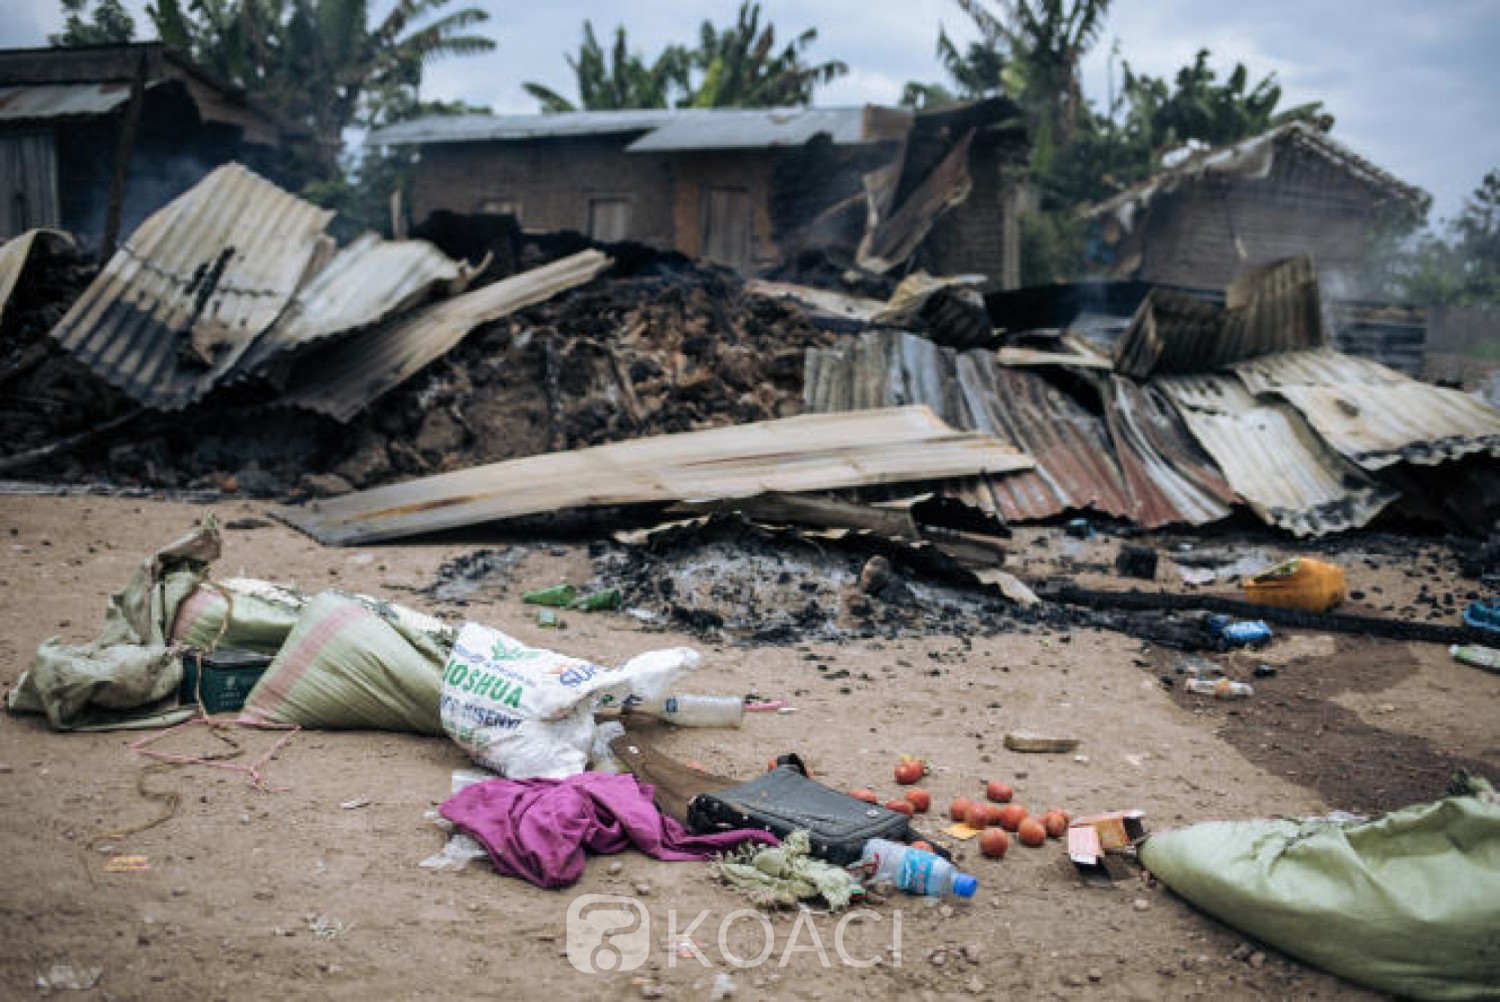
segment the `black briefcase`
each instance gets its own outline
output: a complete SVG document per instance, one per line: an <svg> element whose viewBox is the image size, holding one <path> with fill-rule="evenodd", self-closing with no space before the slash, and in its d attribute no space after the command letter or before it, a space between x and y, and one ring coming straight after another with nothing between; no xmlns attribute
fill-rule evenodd
<svg viewBox="0 0 1500 1002"><path fill-rule="evenodd" d="M688 826L696 835L729 829L760 828L783 838L799 828L809 832L812 855L841 866L859 860L865 842L874 837L905 843L913 838L908 818L904 814L856 799L808 778L794 756L785 756L780 765L753 780L731 788L698 794L687 804Z"/></svg>

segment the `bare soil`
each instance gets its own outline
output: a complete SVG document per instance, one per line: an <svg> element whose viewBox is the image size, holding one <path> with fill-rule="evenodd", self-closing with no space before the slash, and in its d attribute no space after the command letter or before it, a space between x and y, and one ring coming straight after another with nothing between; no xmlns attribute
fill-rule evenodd
<svg viewBox="0 0 1500 1002"><path fill-rule="evenodd" d="M741 999L1032 997L1117 999L1377 997L1253 942L1127 870L1112 886L1085 886L1056 842L993 862L943 838L981 882L975 903L957 908L901 897L844 933L849 954L866 959L889 945L899 911L902 951L868 970L842 967L833 953L837 916L812 916L828 967L792 915L779 917L770 961L738 971L719 953L718 924L746 902L708 879L703 864L656 862L634 853L592 861L575 889L547 892L476 865L455 874L417 868L446 838L425 815L444 799L465 756L446 739L375 733L300 732L266 768L267 779L285 792L259 793L238 773L198 766L152 770L128 747L140 734L55 734L33 717L0 719L0 854L9 868L0 899L0 999L39 997L36 980L58 964L102 971L93 989L59 993L82 999L642 998L707 999L716 972L732 973ZM1500 778L1500 735L1493 722L1500 677L1454 663L1440 646L1282 630L1265 650L1212 656L1257 687L1252 700L1216 703L1164 685L1180 654L1120 633L1018 618L990 599L933 597L924 581L862 616L852 577L823 566L800 602L826 614L771 637L666 617L568 613L563 631L541 630L519 591L623 569L612 546L487 537L361 549L329 550L268 519L260 502L181 503L111 497L0 497L0 685L12 686L43 638L91 639L105 601L144 555L211 511L230 528L218 574L367 591L453 618L487 622L531 642L610 662L653 647L693 643L705 656L690 690L788 699L796 713L750 715L741 730L660 730L663 750L722 774L750 777L778 752L797 751L828 784L897 794L890 769L903 752L929 760L934 803L977 793L987 777L1009 780L1028 807L1064 806L1076 814L1136 806L1156 829L1213 819L1381 810L1435 797L1458 764ZM1458 579L1455 554L1438 541L1351 538L1335 547L1350 576L1353 611L1450 622L1472 584ZM579 893L643 894L655 940L651 962L634 973L582 975L564 957L566 909ZM1018 532L1011 569L1032 578L1065 572L1087 587L1124 586L1112 573L1115 539L1068 540L1054 528ZM1081 737L1078 755L1021 755L1002 747L1011 729ZM489 549L489 574L465 593L433 588L445 563ZM703 910L710 915L691 935L712 966L681 957L668 940ZM750 957L761 947L757 926L740 920L726 933L728 947ZM227 751L201 728L174 738L176 750ZM275 736L239 730L240 763L265 750ZM117 855L145 855L149 870L106 872ZM1155 587L1184 592L1171 561L1163 560ZM735 585L718 582L719 616L742 601ZM1272 557L1295 552L1289 540L1256 541ZM953 615L928 616L933 601L952 604ZM116 835L167 814L168 820L130 835Z"/></svg>

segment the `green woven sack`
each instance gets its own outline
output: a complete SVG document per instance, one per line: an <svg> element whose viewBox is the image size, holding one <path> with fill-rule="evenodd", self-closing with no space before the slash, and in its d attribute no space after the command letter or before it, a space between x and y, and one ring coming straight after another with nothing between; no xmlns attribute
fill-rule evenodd
<svg viewBox="0 0 1500 1002"><path fill-rule="evenodd" d="M1417 805L1365 822L1274 820L1208 823L1151 836L1140 849L1141 862L1173 891L1220 920L1284 952L1350 980L1399 995L1425 999L1500 999L1500 807L1490 792Z"/></svg>

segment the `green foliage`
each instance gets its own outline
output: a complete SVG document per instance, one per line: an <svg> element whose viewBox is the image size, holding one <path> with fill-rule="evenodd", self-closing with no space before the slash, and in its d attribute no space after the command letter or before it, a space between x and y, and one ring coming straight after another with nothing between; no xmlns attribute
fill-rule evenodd
<svg viewBox="0 0 1500 1002"><path fill-rule="evenodd" d="M1374 256L1381 292L1390 298L1419 305L1443 304L1500 306L1500 167L1487 173L1479 186L1465 202L1461 214L1446 225L1446 237L1430 230L1404 241L1399 233L1388 234Z"/></svg>
<svg viewBox="0 0 1500 1002"><path fill-rule="evenodd" d="M134 38L134 20L119 0L92 0L94 7L91 18L85 16L91 0L59 0L66 17L62 33L47 36L49 44L55 47L128 43Z"/></svg>
<svg viewBox="0 0 1500 1002"><path fill-rule="evenodd" d="M1001 94L1003 87L1003 77L1008 57L994 37L972 43L962 53L941 26L936 51L939 62L955 88L950 90L945 84L924 84L913 81L906 83L900 105L916 110L934 109L957 103L978 100Z"/></svg>
<svg viewBox="0 0 1500 1002"><path fill-rule="evenodd" d="M1069 211L1043 211L1022 216L1021 223L1020 278L1022 286L1045 285L1073 280L1086 271L1086 227L1080 216Z"/></svg>
<svg viewBox="0 0 1500 1002"><path fill-rule="evenodd" d="M569 56L568 62L576 77L582 109L605 110L669 107L673 93L688 90L690 57L682 46L668 46L649 67L639 54L630 52L624 26L617 27L613 46L607 56L597 39L591 21L584 21L584 38L577 57ZM572 112L580 109L573 102L539 83L525 82L522 87L540 102L543 113Z"/></svg>
<svg viewBox="0 0 1500 1002"><path fill-rule="evenodd" d="M397 0L385 18L371 28L367 0L169 0L156 0L146 8L163 42L185 51L198 65L249 91L288 120L308 128L314 140L304 152L310 174L327 182L339 172L338 155L344 130L352 126L372 127L398 120L399 108L414 106L424 64L434 58L490 51L494 41L465 32L490 16L482 9L466 8L444 13L451 0Z"/></svg>
<svg viewBox="0 0 1500 1002"><path fill-rule="evenodd" d="M607 55L598 41L590 21L584 22L584 37L577 56L567 57L578 86L579 98L576 103L540 83L528 82L522 86L540 102L542 112L680 107L774 107L810 104L815 88L847 73L847 66L838 60L812 65L803 62L805 50L817 39L816 30L806 30L778 51L774 26L760 24L760 5L744 0L733 25L721 30L708 21L701 24L697 48L669 44L651 63L629 49L624 26L616 28L614 44Z"/></svg>

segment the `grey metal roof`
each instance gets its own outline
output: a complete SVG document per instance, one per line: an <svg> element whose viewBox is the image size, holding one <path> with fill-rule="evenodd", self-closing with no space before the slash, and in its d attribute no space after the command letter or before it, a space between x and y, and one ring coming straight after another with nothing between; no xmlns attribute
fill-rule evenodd
<svg viewBox="0 0 1500 1002"><path fill-rule="evenodd" d="M630 152L760 148L800 145L822 131L831 135L835 143L845 145L871 141L872 137L866 128L866 109L862 107L838 108L722 109L646 109L560 113L556 114L439 116L399 123L372 132L366 141L370 145L406 145L578 137L638 132L647 133L625 148Z"/></svg>
<svg viewBox="0 0 1500 1002"><path fill-rule="evenodd" d="M300 200L235 163L220 168L140 225L51 332L51 336L93 372L141 402L163 410L176 410L198 399L231 370L251 343L279 316L329 240L322 232L333 213Z"/></svg>
<svg viewBox="0 0 1500 1002"><path fill-rule="evenodd" d="M726 109L687 109L627 147L628 152L655 152L724 149L754 149L802 145L820 133L828 133L835 145L855 145L869 140L865 128L865 108L836 108Z"/></svg>
<svg viewBox="0 0 1500 1002"><path fill-rule="evenodd" d="M129 99L131 86L127 83L108 82L102 83L53 84L0 87L0 121L17 121L96 116L108 113Z"/></svg>
<svg viewBox="0 0 1500 1002"><path fill-rule="evenodd" d="M610 257L591 249L414 311L333 344L297 364L287 391L278 402L312 409L344 423L378 397L451 350L474 328L593 280L612 263Z"/></svg>

